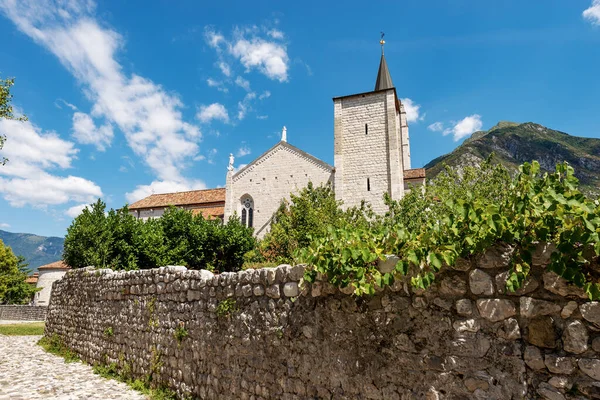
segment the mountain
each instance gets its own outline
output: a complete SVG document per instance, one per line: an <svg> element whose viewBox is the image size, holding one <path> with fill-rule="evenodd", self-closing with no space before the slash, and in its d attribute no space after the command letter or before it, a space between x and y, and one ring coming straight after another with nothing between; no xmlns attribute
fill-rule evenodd
<svg viewBox="0 0 600 400"><path fill-rule="evenodd" d="M476 132L453 151L433 160L425 166L428 178L434 177L443 170L445 164L452 167L458 167L478 164L494 152L497 160L510 170L516 171L520 164L537 160L544 171L554 171L556 164L560 162L567 161L575 170L575 175L579 178L582 190L591 194L600 194L600 139L577 137L530 122L524 123L518 123L502 121L488 131L482 131Z"/></svg>
<svg viewBox="0 0 600 400"><path fill-rule="evenodd" d="M24 233L13 233L0 230L0 239L7 245L11 247L14 254L24 256L30 270L36 271L38 267L61 259L63 250L64 239L59 237L47 237Z"/></svg>

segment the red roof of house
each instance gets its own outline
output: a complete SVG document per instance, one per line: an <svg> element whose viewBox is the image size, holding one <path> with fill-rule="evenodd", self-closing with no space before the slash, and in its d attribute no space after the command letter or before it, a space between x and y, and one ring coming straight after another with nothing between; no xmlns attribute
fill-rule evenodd
<svg viewBox="0 0 600 400"><path fill-rule="evenodd" d="M219 188L217 189L198 190L182 192L158 194L154 194L138 201L129 206L129 210L161 207L167 207L171 205L175 206L196 205L208 203L214 203L225 202L225 188Z"/></svg>
<svg viewBox="0 0 600 400"><path fill-rule="evenodd" d="M55 262L41 266L37 269L40 270L47 270L52 269L67 270L71 268L63 261L61 260L56 262Z"/></svg>
<svg viewBox="0 0 600 400"><path fill-rule="evenodd" d="M37 284L38 280L39 274L40 273L36 272L32 275L27 277L26 279L26 283L33 284Z"/></svg>
<svg viewBox="0 0 600 400"><path fill-rule="evenodd" d="M207 207L193 208L192 211L193 215L198 215L196 214L202 213L203 217L206 219L213 219L218 217L221 218L224 216L224 206L217 206L215 207Z"/></svg>

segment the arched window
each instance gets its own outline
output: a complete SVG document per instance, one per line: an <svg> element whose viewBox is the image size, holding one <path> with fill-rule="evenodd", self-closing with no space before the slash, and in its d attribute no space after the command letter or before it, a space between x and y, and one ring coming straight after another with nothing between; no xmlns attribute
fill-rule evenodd
<svg viewBox="0 0 600 400"><path fill-rule="evenodd" d="M253 214L254 204L253 199L249 196L244 196L241 200L241 220L242 224L248 227L253 227Z"/></svg>

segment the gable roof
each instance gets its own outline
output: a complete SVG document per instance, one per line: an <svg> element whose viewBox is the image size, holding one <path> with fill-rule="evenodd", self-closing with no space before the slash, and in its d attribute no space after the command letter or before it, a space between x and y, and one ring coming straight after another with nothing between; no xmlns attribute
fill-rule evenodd
<svg viewBox="0 0 600 400"><path fill-rule="evenodd" d="M63 261L62 260L47 264L39 267L38 270L47 270L52 269L67 270L71 268Z"/></svg>
<svg viewBox="0 0 600 400"><path fill-rule="evenodd" d="M127 207L131 210L149 208L174 206L213 203L225 202L225 198L226 188L219 188L217 189L210 189L181 192L157 194L154 194L136 202Z"/></svg>
<svg viewBox="0 0 600 400"><path fill-rule="evenodd" d="M319 159L288 143L284 141L280 141L272 147L244 167L242 168L233 175L233 178L241 177L247 172L251 170L255 166L261 163L263 159L267 158L274 153L280 149L284 149L291 152L324 169L327 171L331 172L335 169L332 166Z"/></svg>

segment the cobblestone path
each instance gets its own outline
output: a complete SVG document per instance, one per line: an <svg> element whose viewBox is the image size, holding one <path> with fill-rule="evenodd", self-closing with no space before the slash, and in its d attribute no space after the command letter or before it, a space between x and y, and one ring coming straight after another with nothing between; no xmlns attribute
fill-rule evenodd
<svg viewBox="0 0 600 400"><path fill-rule="evenodd" d="M126 384L113 380L105 379L93 373L92 368L79 362L71 363L65 363L63 359L45 352L42 348L36 345L41 336L8 336L0 335L0 400L58 399L62 400L101 399L142 400L147 398L139 393L130 389Z"/></svg>

